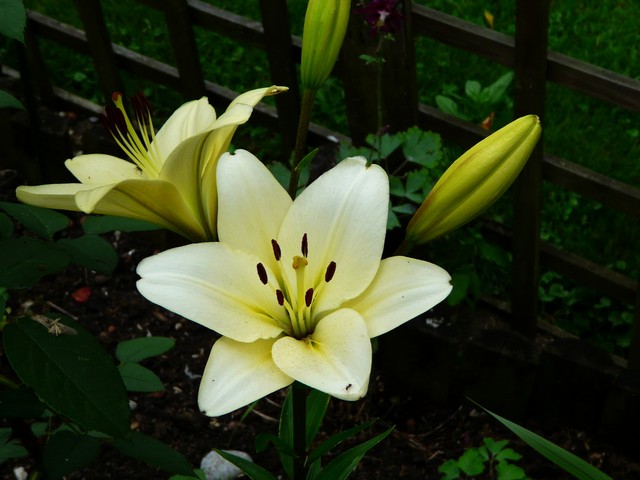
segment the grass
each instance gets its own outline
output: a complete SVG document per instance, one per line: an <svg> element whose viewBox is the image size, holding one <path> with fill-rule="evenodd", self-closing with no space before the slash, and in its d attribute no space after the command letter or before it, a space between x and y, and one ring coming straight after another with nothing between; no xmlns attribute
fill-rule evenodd
<svg viewBox="0 0 640 480"><path fill-rule="evenodd" d="M547 151L612 177L640 187L640 125L637 114L550 83L547 95L545 125L545 144ZM616 0L566 0L551 3L548 48L638 79L638 51L640 47L640 2ZM622 215L606 210L601 205L545 183L543 203L543 238L569 250L638 278L640 271L640 258L635 239L640 238L640 227ZM418 82L421 101L435 106L435 96L446 92L463 92L465 80L476 80L487 86L508 70L467 53L437 43L421 36L416 42ZM242 91L271 84L268 65L264 52L196 27L196 37L204 74L207 79L238 91ZM133 50L176 66L162 13L131 0L102 0L102 5L113 41ZM41 46L54 83L100 103L106 103L99 92L95 72L85 56L73 54L44 40ZM602 305L593 312L607 318L617 311L620 317L628 317L629 306L615 304L593 292L588 294L570 282L545 274L541 287L545 311L553 311L555 317L570 320L572 310L565 308L575 297L585 304ZM513 35L515 27L515 3L511 0L420 0L422 4L485 26L484 9L494 14L496 30ZM347 133L342 87L334 78L318 95L314 121ZM140 90L149 95L159 117L165 117L183 101L181 95L131 75L124 75L128 95ZM28 7L80 28L81 23L71 0L25 0ZM269 158L278 150L272 135L264 130L244 127L236 141ZM209 0L215 6L260 21L258 0ZM301 34L306 1L289 0L292 32ZM510 214L508 204L502 201L491 213L508 220ZM505 122L512 116L507 100L498 112L498 122ZM579 326L584 332L594 327ZM508 284L508 278L498 282Z"/></svg>

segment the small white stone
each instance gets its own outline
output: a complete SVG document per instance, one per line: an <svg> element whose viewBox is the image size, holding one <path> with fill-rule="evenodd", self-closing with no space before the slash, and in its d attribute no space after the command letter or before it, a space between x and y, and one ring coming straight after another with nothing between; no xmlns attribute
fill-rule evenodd
<svg viewBox="0 0 640 480"><path fill-rule="evenodd" d="M244 475L241 469L240 469L214 451L211 451L202 459L200 467L204 472L207 480L229 480L237 478ZM233 450L223 450L226 452L245 459L252 462L252 458L245 452Z"/></svg>
<svg viewBox="0 0 640 480"><path fill-rule="evenodd" d="M28 474L24 467L20 466L13 469L14 476L16 480L27 480L28 476Z"/></svg>

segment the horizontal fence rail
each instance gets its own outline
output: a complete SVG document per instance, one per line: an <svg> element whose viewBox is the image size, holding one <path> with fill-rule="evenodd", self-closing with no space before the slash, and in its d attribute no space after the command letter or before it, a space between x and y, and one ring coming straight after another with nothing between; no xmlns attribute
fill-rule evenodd
<svg viewBox="0 0 640 480"><path fill-rule="evenodd" d="M112 55L113 62L106 61L106 70L99 70L100 77L112 79L107 84L118 84L118 70L126 71L183 93L196 92L201 88L216 108L223 108L236 96L235 92L206 80L198 66L197 59L183 59L174 67L116 44L104 45L105 34L87 36L85 32L30 10L28 14L28 28L31 44L28 48L32 67L36 71L39 93L44 100L59 100L86 108L87 102L49 83L45 61L38 52L37 39L47 39L76 52L95 57ZM165 18L173 13L172 42L177 57L193 57L197 48L188 38L196 27L212 31L269 53L273 39L265 33L273 28L197 0L182 1L138 0L143 4L165 12ZM467 51L511 68L515 68L516 44L512 37L462 20L426 7L414 4L410 7L413 34L429 37L439 42ZM633 111L640 111L640 81L589 64L554 52L546 52L546 80ZM542 174L544 179L638 219L640 215L640 189L612 179L571 162L546 154L542 160ZM594 287L613 298L632 304L639 302L637 281L543 242L540 246L540 260L542 264L582 283ZM438 132L445 138L468 147L487 134L476 126L450 116L422 103L418 108L418 122L420 127ZM256 109L254 121L268 128L286 130L294 121L295 108L278 106L277 110L260 104ZM289 52L282 65L290 79L295 77L295 65L300 59L301 39L289 35ZM316 144L349 139L345 136L313 123L309 141ZM91 19L93 28L100 32L104 21L100 11L91 12L91 8L99 9L99 0L85 1L83 20ZM491 225L485 228L487 235L506 247L511 243L511 234L502 226ZM338 75L345 67L343 58L336 68ZM636 335L632 348L639 349L640 336ZM280 8L286 8L286 2L277 2ZM636 330L640 329L640 321L636 318Z"/></svg>

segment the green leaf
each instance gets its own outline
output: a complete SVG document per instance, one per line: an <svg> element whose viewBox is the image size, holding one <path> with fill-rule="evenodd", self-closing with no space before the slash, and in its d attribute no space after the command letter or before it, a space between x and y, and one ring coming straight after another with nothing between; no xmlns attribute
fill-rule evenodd
<svg viewBox="0 0 640 480"><path fill-rule="evenodd" d="M6 355L16 373L25 384L33 389L41 400L53 410L87 428L100 431L115 437L123 436L129 432L130 411L127 395L118 370L96 339L79 324L66 319L60 319L63 328L70 331L58 335L49 332L46 326L29 318L23 318L6 326L3 332L3 341Z"/></svg>
<svg viewBox="0 0 640 480"><path fill-rule="evenodd" d="M207 480L206 476L203 470L201 469L194 469L194 474L190 476L180 475L173 475L168 479L171 480L193 480L195 477L199 480Z"/></svg>
<svg viewBox="0 0 640 480"><path fill-rule="evenodd" d="M413 171L408 174L406 184L406 192L409 193L420 192L419 196L420 200L415 203L421 203L422 199L422 189L425 184L429 181L429 173L425 170L419 170L417 171Z"/></svg>
<svg viewBox="0 0 640 480"><path fill-rule="evenodd" d="M290 451L294 451L293 446L293 417L292 394L293 385L289 390L283 404L280 417L278 436L284 444L289 445ZM279 450L279 455L281 463L288 477L289 478L293 478L293 457L288 454L288 452Z"/></svg>
<svg viewBox="0 0 640 480"><path fill-rule="evenodd" d="M0 108L14 108L18 109L25 110L23 105L17 98L5 91L0 90ZM0 20L0 23L2 23L2 20Z"/></svg>
<svg viewBox="0 0 640 480"><path fill-rule="evenodd" d="M439 480L454 480L460 478L460 474L461 472L456 461L452 459L450 459L438 467L438 471L445 475Z"/></svg>
<svg viewBox="0 0 640 480"><path fill-rule="evenodd" d="M58 240L57 245L68 251L71 256L72 263L100 273L108 274L112 273L116 266L118 261L118 257L112 245L102 238L96 235L85 235L81 237L73 239L64 239Z"/></svg>
<svg viewBox="0 0 640 480"><path fill-rule="evenodd" d="M271 442L275 446L279 453L289 456L295 456L295 452L291 446L278 437L272 434L261 433L261 434L256 435L255 444L256 452L260 453L266 450Z"/></svg>
<svg viewBox="0 0 640 480"><path fill-rule="evenodd" d="M451 283L453 288L447 300L448 304L455 306L462 302L466 297L468 293L469 287L471 281L471 277L470 273L466 272L454 272L451 276L452 278Z"/></svg>
<svg viewBox="0 0 640 480"><path fill-rule="evenodd" d="M27 288L38 282L44 276L62 271L70 262L71 256L64 250L54 244L35 238L21 237L23 238L0 240L0 285L13 289Z"/></svg>
<svg viewBox="0 0 640 480"><path fill-rule="evenodd" d="M387 158L401 145L403 140L401 136L397 135L385 134L379 137L373 134L369 134L366 138L366 142L373 147L378 151L381 158Z"/></svg>
<svg viewBox="0 0 640 480"><path fill-rule="evenodd" d="M319 459L335 447L345 440L352 437L371 426L378 419L372 419L360 425L341 432L331 437L318 446L309 456L309 462L313 462L318 459Z"/></svg>
<svg viewBox="0 0 640 480"><path fill-rule="evenodd" d="M504 460L516 461L520 460L522 457L522 455L516 452L512 449L510 448L506 448L498 453L495 457L497 461L506 461Z"/></svg>
<svg viewBox="0 0 640 480"><path fill-rule="evenodd" d="M24 43L24 31L26 24L26 14L24 5L22 0L0 0L0 12L3 12L0 16L0 34Z"/></svg>
<svg viewBox="0 0 640 480"><path fill-rule="evenodd" d="M221 450L215 449L216 452L225 459L232 463L243 471L247 476L253 480L277 480L276 477L265 469L246 459Z"/></svg>
<svg viewBox="0 0 640 480"><path fill-rule="evenodd" d="M156 392L164 390L164 386L160 378L151 370L136 363L123 363L118 368L125 386L128 391L147 392Z"/></svg>
<svg viewBox="0 0 640 480"><path fill-rule="evenodd" d="M488 105L492 105L496 104L505 97L507 89L508 89L512 81L515 73L511 71L506 73L499 78L492 84L485 88L487 98L486 102Z"/></svg>
<svg viewBox="0 0 640 480"><path fill-rule="evenodd" d="M43 459L45 469L49 478L54 479L62 478L65 475L80 469L88 465L99 455L101 446L100 441L88 435L83 435L67 430L59 430L49 440L44 448Z"/></svg>
<svg viewBox="0 0 640 480"><path fill-rule="evenodd" d="M444 96L438 95L435 100L438 107L443 112L461 119L467 120L466 116L462 115L459 111L456 102L449 98Z"/></svg>
<svg viewBox="0 0 640 480"><path fill-rule="evenodd" d="M468 80L465 84L465 94L474 100L477 100L478 96L482 90L481 85L478 81L472 80Z"/></svg>
<svg viewBox="0 0 640 480"><path fill-rule="evenodd" d="M25 448L21 445L15 440L9 440L12 430L9 428L0 428L0 464L11 458L17 458L22 457L27 455L28 453Z"/></svg>
<svg viewBox="0 0 640 480"><path fill-rule="evenodd" d="M83 229L86 234L98 235L115 231L127 232L148 231L161 229L162 227L151 223L140 220L123 217L103 215L92 215L85 217L83 224Z"/></svg>
<svg viewBox="0 0 640 480"><path fill-rule="evenodd" d="M163 354L171 349L175 344L175 340L171 338L165 337L152 336L150 337L144 337L123 341L117 345L115 354L119 361L128 363L139 362L145 359Z"/></svg>
<svg viewBox="0 0 640 480"><path fill-rule="evenodd" d="M40 416L46 406L40 402L32 390L26 388L12 389L13 388L0 391L0 418L34 418Z"/></svg>
<svg viewBox="0 0 640 480"><path fill-rule="evenodd" d="M317 480L344 480L351 474L365 454L369 450L389 435L395 427L393 426L381 434L365 442L350 449L339 456L329 463L316 477Z"/></svg>
<svg viewBox="0 0 640 480"><path fill-rule="evenodd" d="M319 148L316 148L303 157L296 168L297 171L300 172L305 168L308 167L311 162L315 157L319 151Z"/></svg>
<svg viewBox="0 0 640 480"><path fill-rule="evenodd" d="M502 451L509 442L508 440L504 440L496 441L489 437L485 437L482 441L492 455L495 456Z"/></svg>
<svg viewBox="0 0 640 480"><path fill-rule="evenodd" d="M0 202L0 207L12 217L42 238L51 240L55 233L66 228L69 224L69 218L62 214L49 209L16 203Z"/></svg>
<svg viewBox="0 0 640 480"><path fill-rule="evenodd" d="M0 238L8 238L12 236L13 232L13 223L9 217L5 214L0 212Z"/></svg>
<svg viewBox="0 0 640 480"><path fill-rule="evenodd" d="M496 467L496 471L498 475L498 480L523 480L526 478L526 474L524 470L520 467L516 465L510 464L506 462L500 462Z"/></svg>
<svg viewBox="0 0 640 480"><path fill-rule="evenodd" d="M484 459L481 453L476 448L472 448L465 451L460 457L457 462L459 467L465 474L469 476L473 476L478 475L484 471L485 467Z"/></svg>
<svg viewBox="0 0 640 480"><path fill-rule="evenodd" d="M404 184L401 179L395 176L391 176L389 179L390 187L390 194L396 196L400 197L404 197L406 192Z"/></svg>
<svg viewBox="0 0 640 480"><path fill-rule="evenodd" d="M187 460L182 454L160 441L136 431L132 431L129 437L125 439L116 439L113 444L114 447L129 457L140 460L174 474L178 474L188 476L193 476L193 469Z"/></svg>
<svg viewBox="0 0 640 480"><path fill-rule="evenodd" d="M409 162L416 163L428 168L434 165L442 156L441 140L439 135L433 132L426 132L417 127L413 127L406 132L405 139L402 145L403 154Z"/></svg>
<svg viewBox="0 0 640 480"><path fill-rule="evenodd" d="M555 464L580 480L613 480L613 479L595 467L589 464L575 455L529 430L494 413L481 406L479 406L518 436L522 440L539 453Z"/></svg>
<svg viewBox="0 0 640 480"><path fill-rule="evenodd" d="M321 426L330 400L330 396L323 392L313 389L312 389L306 400L306 448L309 449L315 438Z"/></svg>

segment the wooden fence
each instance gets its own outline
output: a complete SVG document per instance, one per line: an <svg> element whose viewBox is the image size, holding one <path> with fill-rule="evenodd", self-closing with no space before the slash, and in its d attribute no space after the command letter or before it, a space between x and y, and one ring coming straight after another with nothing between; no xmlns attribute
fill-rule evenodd
<svg viewBox="0 0 640 480"><path fill-rule="evenodd" d="M51 84L47 61L41 54L38 44L41 39L51 40L73 51L91 56L105 97L122 88L121 71L126 71L183 93L187 99L206 94L217 108L224 108L237 93L206 80L201 68L193 26L213 31L267 52L272 83L291 86L290 94L276 97L276 109L261 105L257 108L252 121L280 132L286 145L292 146L299 104L295 63L300 59L301 39L290 35L286 0L260 0L262 23L247 19L198 0L137 0L164 13L177 64L176 68L112 43L98 0L75 0L84 27L82 31L33 11L28 12L27 61L40 101L53 106L62 103L79 108L94 108L89 102ZM394 55L387 55L382 74L385 122L401 129L417 124L464 146L470 146L487 134L482 129L417 102L414 44L415 36L425 36L515 69L515 116L533 112L544 118L546 82L553 82L633 111L640 111L640 82L546 49L550 0L530 1L518 0L515 38L403 0L404 28L394 43ZM486 235L513 250L512 328L527 335L533 334L537 327L538 275L541 264L615 299L637 305L627 369L640 373L640 298L638 281L540 240L541 183L543 179L585 196L636 219L640 218L640 190L565 160L546 154L541 144L531 157L515 188L515 223L510 232L503 226L487 227ZM350 27L336 72L344 84L352 138L357 141L377 127L366 120L376 115L362 115L362 108L376 108L375 90L362 88L361 80L369 75L356 57L367 50L363 23L352 16ZM312 123L309 142L317 144L345 136Z"/></svg>

